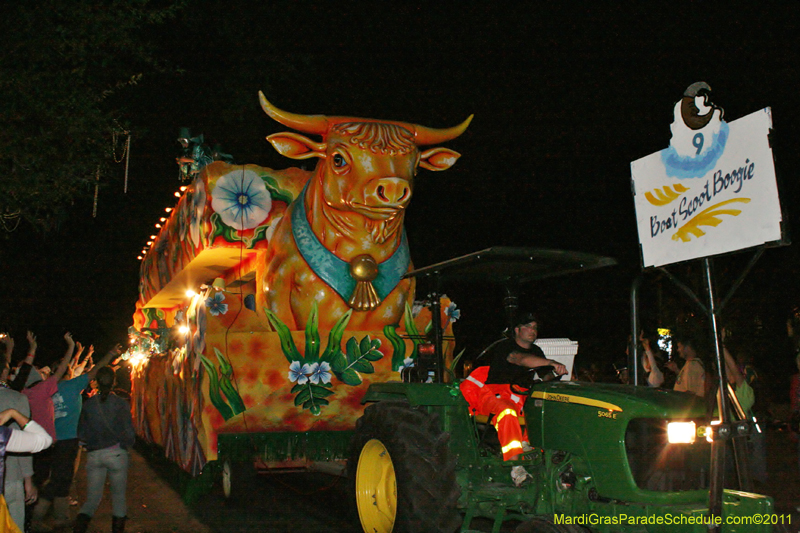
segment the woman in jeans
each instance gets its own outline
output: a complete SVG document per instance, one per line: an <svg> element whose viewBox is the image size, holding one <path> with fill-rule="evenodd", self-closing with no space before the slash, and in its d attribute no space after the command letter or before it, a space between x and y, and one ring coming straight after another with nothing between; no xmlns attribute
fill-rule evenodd
<svg viewBox="0 0 800 533"><path fill-rule="evenodd" d="M107 367L103 367L97 373L96 377L99 393L84 403L78 429L78 437L85 446L88 453L86 462L87 478L87 498L76 519L74 533L85 533L102 497L107 474L110 481L112 501L112 533L124 533L127 510L126 501L127 476L129 456L127 450L134 444L135 436L130 410L128 402L110 393L114 384L114 371Z"/></svg>

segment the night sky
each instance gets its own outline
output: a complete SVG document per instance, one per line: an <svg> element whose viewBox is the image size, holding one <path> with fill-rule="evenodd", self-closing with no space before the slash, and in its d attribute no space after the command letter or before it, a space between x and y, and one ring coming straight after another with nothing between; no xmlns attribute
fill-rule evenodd
<svg viewBox="0 0 800 533"><path fill-rule="evenodd" d="M362 116L448 127L476 115L465 135L445 145L463 154L454 168L439 174L421 170L406 221L414 264L422 266L499 244L587 251L614 257L620 265L588 276L531 288L524 305L542 312L545 336L567 336L582 342L582 358L604 360L622 352L629 320L629 286L640 270L629 163L668 146L673 105L692 82L707 81L728 122L771 105L775 131L773 146L788 225L800 194L796 180L800 77L798 73L798 8L786 3L717 10L708 2L675 2L638 13L615 3L568 10L557 4L461 2L402 3L388 9L383 2L197 2L154 37L165 55L186 70L182 76L147 76L128 101L133 134L129 190L123 195L121 164L114 176L105 176L94 220L90 200L76 202L72 216L59 232L43 237L23 226L0 245L2 266L0 329L11 329L23 347L25 328L36 328L44 353L62 353L61 335L67 330L101 350L124 339L137 296L139 253L180 184L177 178L178 130L184 125L233 156L236 162L282 168L298 164L277 154L264 137L285 129L261 112L256 93L261 89L277 107L299 113ZM753 354L757 361L792 371L781 337L787 308L798 299L798 255L794 247L768 250L731 303L731 320L740 324L740 335L766 337L769 348ZM461 333L469 350L496 336L501 293L494 288L454 287L449 293L463 309ZM647 291L648 317L675 327L674 289L663 283ZM731 284L748 253L715 261L721 287ZM693 285L699 281L697 265L676 265L670 269Z"/></svg>

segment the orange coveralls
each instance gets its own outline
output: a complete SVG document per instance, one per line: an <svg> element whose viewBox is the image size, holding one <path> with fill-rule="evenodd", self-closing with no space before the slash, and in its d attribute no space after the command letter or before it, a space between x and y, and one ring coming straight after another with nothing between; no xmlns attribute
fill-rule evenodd
<svg viewBox="0 0 800 533"><path fill-rule="evenodd" d="M494 413L493 425L497 431L502 450L504 461L523 452L522 444L523 438L522 431L518 418L522 412L524 397L513 392L508 384L486 384L490 367L483 366L475 369L459 386L462 394L468 403L471 413L488 416Z"/></svg>

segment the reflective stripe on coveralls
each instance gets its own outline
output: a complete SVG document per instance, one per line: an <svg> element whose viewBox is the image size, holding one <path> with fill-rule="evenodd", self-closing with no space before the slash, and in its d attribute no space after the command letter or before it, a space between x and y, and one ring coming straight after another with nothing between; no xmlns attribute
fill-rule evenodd
<svg viewBox="0 0 800 533"><path fill-rule="evenodd" d="M494 426L498 433L498 436L503 435L507 435L514 440L509 441L499 436L501 443L508 442L501 449L505 460L513 456L520 454L523 450L521 442L521 430L520 433L520 440L516 440L513 427L506 427L508 424L501 426L501 422L508 417L512 417L518 428L519 424L517 417L517 412L513 409L505 409L496 416Z"/></svg>
<svg viewBox="0 0 800 533"><path fill-rule="evenodd" d="M523 452L521 443L523 439L518 417L523 405L523 398L516 394L512 393L509 385L501 384L486 384L485 381L488 377L489 367L485 366L477 368L459 385L464 397L468 402L471 412L483 415L495 414L494 425L497 431L504 459L507 460Z"/></svg>

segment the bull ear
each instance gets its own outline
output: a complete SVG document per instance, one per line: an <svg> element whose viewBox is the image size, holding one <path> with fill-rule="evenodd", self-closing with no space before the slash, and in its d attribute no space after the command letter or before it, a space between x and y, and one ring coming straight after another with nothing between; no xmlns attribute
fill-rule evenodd
<svg viewBox="0 0 800 533"><path fill-rule="evenodd" d="M270 135L266 138L280 154L293 159L306 159L314 157L324 158L326 155L326 143L317 143L304 136L291 132L283 132Z"/></svg>
<svg viewBox="0 0 800 533"><path fill-rule="evenodd" d="M449 169L461 155L457 152L446 148L439 147L428 150L420 154L420 159L419 166L426 169L434 171L440 171Z"/></svg>

